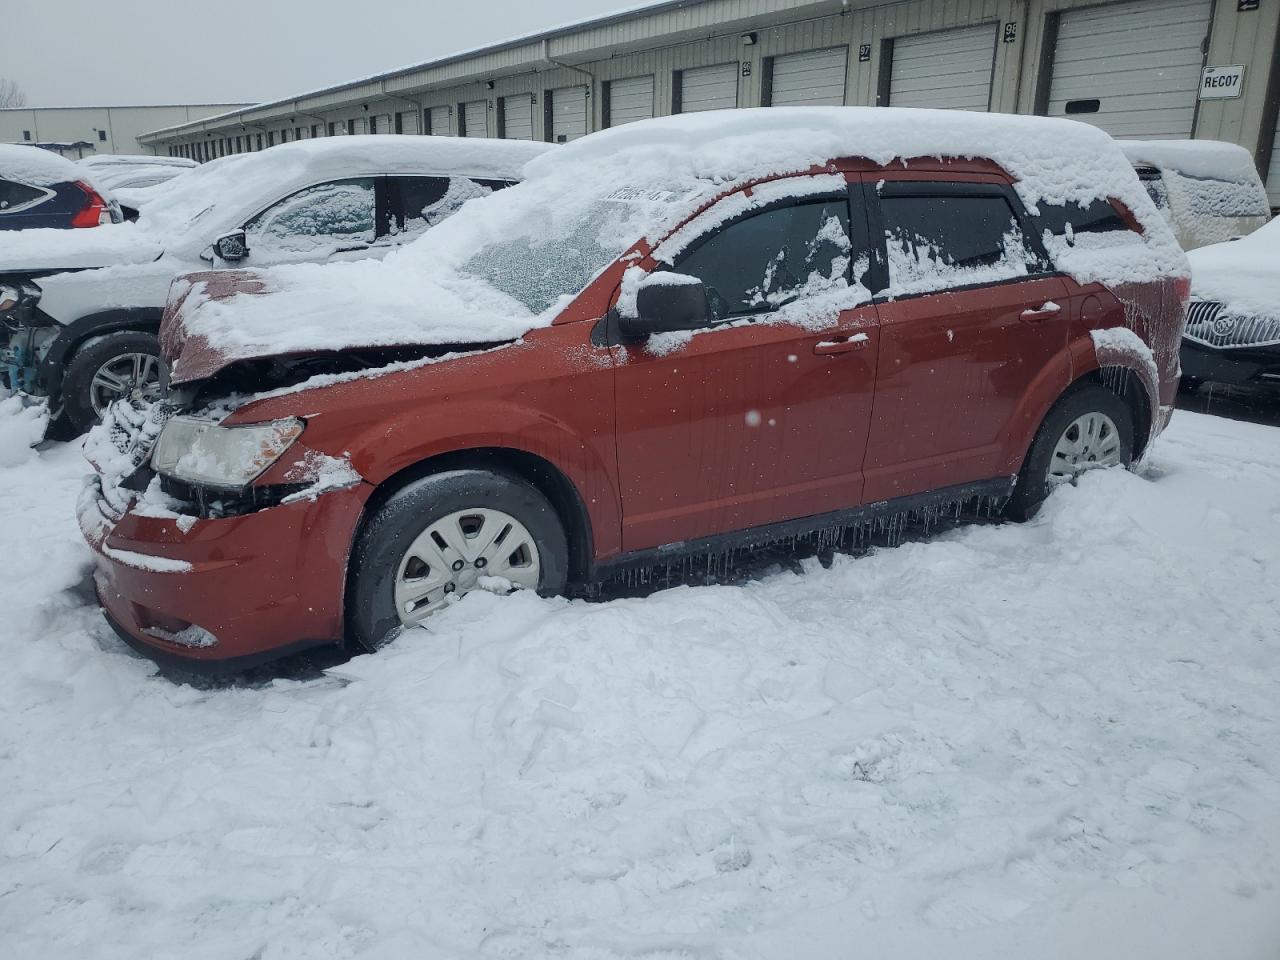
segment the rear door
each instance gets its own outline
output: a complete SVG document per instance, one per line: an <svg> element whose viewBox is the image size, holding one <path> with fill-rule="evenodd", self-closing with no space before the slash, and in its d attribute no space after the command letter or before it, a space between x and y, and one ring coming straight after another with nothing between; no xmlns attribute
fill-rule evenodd
<svg viewBox="0 0 1280 960"><path fill-rule="evenodd" d="M716 322L696 334L665 334L639 345L615 348L617 449L623 508L623 549L638 550L858 505L862 492L862 468L875 377L876 317L864 280L869 264L864 211L837 185L834 193L778 197L725 223L724 201L701 216L705 231L677 253L659 246L654 256L668 269L702 279L712 304Z"/></svg>
<svg viewBox="0 0 1280 960"><path fill-rule="evenodd" d="M1054 357L1067 346L1070 314L1067 285L1053 270L1013 191L995 176L979 183L942 172L923 180L911 173L888 171L878 185L867 188L873 234L883 239L885 260L877 280L881 331L875 406L867 449L865 499L884 500L995 477L1006 473L1008 440L1021 402Z"/></svg>

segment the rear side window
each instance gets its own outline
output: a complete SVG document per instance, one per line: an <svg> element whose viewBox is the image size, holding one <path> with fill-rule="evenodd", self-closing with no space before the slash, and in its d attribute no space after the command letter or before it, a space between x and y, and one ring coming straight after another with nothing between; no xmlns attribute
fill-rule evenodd
<svg viewBox="0 0 1280 960"><path fill-rule="evenodd" d="M392 234L399 235L402 240L418 235L457 212L466 201L492 193L491 181L478 181L463 177L394 177L393 184L397 199L392 200L396 212L392 222Z"/></svg>
<svg viewBox="0 0 1280 960"><path fill-rule="evenodd" d="M997 195L894 195L881 196L880 205L885 227L890 290L895 297L975 284L997 282L1027 275L1036 258L1029 252L1015 212L1005 197Z"/></svg>
<svg viewBox="0 0 1280 960"><path fill-rule="evenodd" d="M707 291L714 321L770 312L796 300L819 295L837 287L847 287L851 258L847 199L843 198L792 202L748 216L710 234L674 264L675 271L701 279Z"/></svg>
<svg viewBox="0 0 1280 960"><path fill-rule="evenodd" d="M5 212L28 206L42 199L47 195L46 191L25 184L3 179L0 179L0 212Z"/></svg>
<svg viewBox="0 0 1280 960"><path fill-rule="evenodd" d="M1065 237L1068 241L1073 240L1076 233L1104 233L1130 230L1129 226L1111 204L1103 199L1096 199L1086 204L1071 202L1060 205L1040 204L1039 224L1056 237Z"/></svg>

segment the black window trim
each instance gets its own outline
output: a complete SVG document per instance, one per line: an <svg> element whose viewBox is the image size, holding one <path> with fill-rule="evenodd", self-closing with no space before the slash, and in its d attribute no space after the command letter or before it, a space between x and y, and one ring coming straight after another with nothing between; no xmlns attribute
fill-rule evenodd
<svg viewBox="0 0 1280 960"><path fill-rule="evenodd" d="M865 174L863 180L864 206L867 212L872 252L873 303L880 304L1054 277L1064 275L1053 262L1044 246L1035 224L1015 191L1009 184L966 180L897 180L877 178L875 174ZM1027 249L1037 258L1039 269L1028 268L1028 273L1001 280L962 284L909 294L893 295L889 285L885 223L880 198L907 197L959 197L999 197L1007 201L1022 232Z"/></svg>
<svg viewBox="0 0 1280 960"><path fill-rule="evenodd" d="M790 206L796 206L812 203L837 201L841 200L845 203L850 235L851 250L858 250L858 237L854 234L858 228L867 229L868 222L865 217L855 219L852 188L857 184L848 184L845 190L836 190L790 195L751 209L718 224L712 229L700 235L683 247L677 256L682 258L694 252L711 239L731 227L752 217ZM718 321L712 321L704 329L709 330L735 323L754 322L760 317L775 313L787 304L768 306L755 310L729 315ZM655 258L655 263L678 273L678 269L671 261ZM845 272L846 282L852 285L852 270L854 259L851 255L850 263ZM861 248L866 249L871 246L870 238L864 235ZM874 264L875 257L873 250L871 260Z"/></svg>

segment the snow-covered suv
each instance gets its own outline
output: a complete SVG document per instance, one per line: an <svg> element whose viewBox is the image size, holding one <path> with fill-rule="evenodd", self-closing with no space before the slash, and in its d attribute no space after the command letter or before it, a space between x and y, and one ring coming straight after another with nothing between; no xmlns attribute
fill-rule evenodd
<svg viewBox="0 0 1280 960"><path fill-rule="evenodd" d="M871 525L981 499L1025 518L1057 483L1090 468L1131 463L1166 424L1176 392L1178 351L1189 284L1187 259L1119 149L1105 133L1073 121L940 111L807 107L724 111L642 121L586 137L528 164L523 183L478 201L385 261L196 275L176 287L160 336L169 373L166 399L148 408L121 401L85 445L101 476L80 498L79 524L97 553L97 595L121 635L150 656L224 668L347 637L373 649L470 590L560 592L569 586L806 535L836 544Z"/></svg>
<svg viewBox="0 0 1280 960"><path fill-rule="evenodd" d="M155 397L159 388L157 331L170 284L176 275L199 269L377 258L455 212L465 201L516 181L523 164L550 146L520 142L383 135L310 140L216 160L166 185L136 224L123 223L91 231L23 231L0 236L0 337L7 338L2 367L9 388L48 398L76 430L89 428L113 400L128 395Z"/></svg>

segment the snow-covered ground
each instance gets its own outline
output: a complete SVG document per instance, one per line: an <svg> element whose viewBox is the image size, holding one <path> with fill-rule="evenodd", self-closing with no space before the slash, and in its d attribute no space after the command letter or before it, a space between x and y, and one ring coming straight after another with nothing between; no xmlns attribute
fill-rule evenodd
<svg viewBox="0 0 1280 960"><path fill-rule="evenodd" d="M1033 524L975 526L741 586L687 587L602 604L473 594L378 656L357 658L314 679L201 690L160 678L107 631L83 588L88 561L71 513L83 466L73 445L56 446L0 473L5 572L0 597L0 956L19 958L608 958L1028 957L1276 958L1280 928L1280 430L1180 412L1139 475L1107 471L1057 493Z"/></svg>

